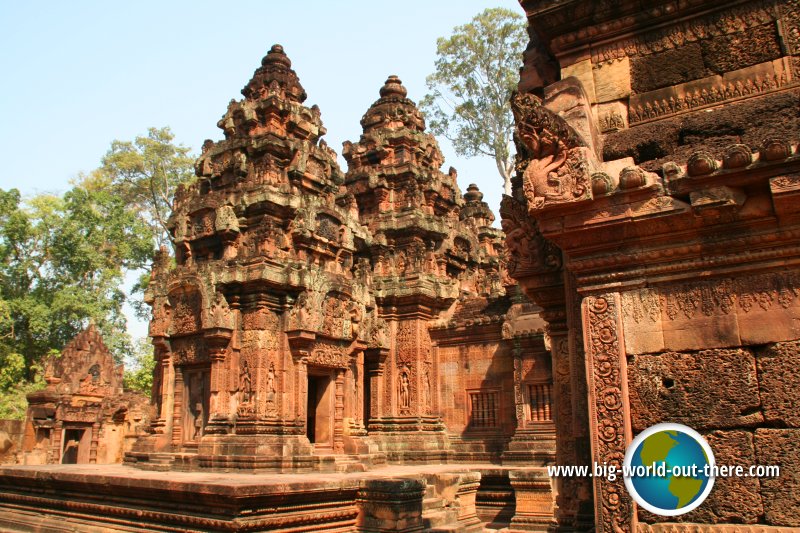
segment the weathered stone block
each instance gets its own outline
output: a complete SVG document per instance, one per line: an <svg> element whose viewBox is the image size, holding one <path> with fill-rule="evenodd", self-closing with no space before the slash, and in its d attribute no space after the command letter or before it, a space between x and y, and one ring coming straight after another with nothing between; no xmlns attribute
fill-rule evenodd
<svg viewBox="0 0 800 533"><path fill-rule="evenodd" d="M627 56L618 60L597 65L593 72L596 100L599 103L608 102L628 97L631 93L631 84L630 61Z"/></svg>
<svg viewBox="0 0 800 533"><path fill-rule="evenodd" d="M798 444L800 440L800 429L758 429L755 433L755 448L757 464L762 465L779 465L781 469L780 476L772 478L760 478L761 494L764 507L764 517L766 522L773 525L790 526L800 526L800 448Z"/></svg>
<svg viewBox="0 0 800 533"><path fill-rule="evenodd" d="M686 353L670 352L658 355L645 355L631 356L628 365L628 378L633 430L639 432L656 423L669 421L683 423L698 430L705 430L752 426L763 421L758 394L755 358L748 349L715 349Z"/></svg>
<svg viewBox="0 0 800 533"><path fill-rule="evenodd" d="M718 36L701 42L703 59L705 65L710 71L721 74L781 57L781 47L775 24L770 23L750 29L746 32Z"/></svg>
<svg viewBox="0 0 800 533"><path fill-rule="evenodd" d="M565 67L561 71L561 79L563 80L571 76L578 78L582 84L590 103L596 103L597 101L595 94L594 76L593 74L591 60L587 59Z"/></svg>
<svg viewBox="0 0 800 533"><path fill-rule="evenodd" d="M637 93L645 92L705 77L707 73L703 60L701 45L697 43L690 43L681 47L663 52L634 58L631 62L631 82L632 90Z"/></svg>
<svg viewBox="0 0 800 533"><path fill-rule="evenodd" d="M800 382L800 374L797 370L800 366L800 340L782 343L773 344L758 353L757 361L759 385L759 390L763 407L765 421L797 428L800 427Z"/></svg>

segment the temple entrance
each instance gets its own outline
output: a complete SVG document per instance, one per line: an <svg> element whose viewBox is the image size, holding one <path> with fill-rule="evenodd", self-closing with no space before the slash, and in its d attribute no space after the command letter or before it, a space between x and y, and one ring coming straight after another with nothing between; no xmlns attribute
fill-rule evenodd
<svg viewBox="0 0 800 533"><path fill-rule="evenodd" d="M208 423L210 386L210 370L206 368L195 368L193 369L184 369L184 436L184 443L195 443L203 436L205 427Z"/></svg>
<svg viewBox="0 0 800 533"><path fill-rule="evenodd" d="M65 427L63 434L61 464L85 464L90 462L91 433L90 428L70 427Z"/></svg>
<svg viewBox="0 0 800 533"><path fill-rule="evenodd" d="M310 442L318 448L332 448L333 426L334 418L333 385L334 381L332 373L323 371L313 373L309 370L308 381L307 416L307 436Z"/></svg>

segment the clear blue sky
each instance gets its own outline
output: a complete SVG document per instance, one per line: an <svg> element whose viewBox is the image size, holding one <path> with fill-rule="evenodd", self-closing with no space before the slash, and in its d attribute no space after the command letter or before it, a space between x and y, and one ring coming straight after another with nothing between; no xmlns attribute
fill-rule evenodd
<svg viewBox="0 0 800 533"><path fill-rule="evenodd" d="M241 99L240 91L273 43L282 43L308 95L307 105L319 104L328 133L325 139L339 154L343 140L358 140L361 116L378 96L378 90L389 74L398 74L408 89L410 98L417 101L426 93L425 78L433 70L436 38L447 35L487 7L504 7L523 14L516 0L403 1L252 1L112 2L86 1L16 2L0 0L0 123L1 189L16 187L27 195L39 192L64 192L78 172L95 169L113 139L129 140L153 127L170 126L179 142L197 151L205 138L220 139L223 135L216 125L231 98ZM456 166L462 191L471 182L477 183L496 214L503 185L492 160L457 158L448 144L440 138L447 166ZM142 335L146 331L143 324L131 324L131 334Z"/></svg>

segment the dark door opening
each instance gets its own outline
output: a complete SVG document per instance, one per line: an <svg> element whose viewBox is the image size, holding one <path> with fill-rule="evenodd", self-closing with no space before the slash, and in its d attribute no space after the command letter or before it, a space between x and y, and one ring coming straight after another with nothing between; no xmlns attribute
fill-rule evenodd
<svg viewBox="0 0 800 533"><path fill-rule="evenodd" d="M331 387L332 380L330 375L315 375L309 374L308 378L307 413L307 436L310 442L318 446L332 446L333 407Z"/></svg>
<svg viewBox="0 0 800 533"><path fill-rule="evenodd" d="M78 464L81 460L81 445L86 429L64 429L62 456L61 464Z"/></svg>

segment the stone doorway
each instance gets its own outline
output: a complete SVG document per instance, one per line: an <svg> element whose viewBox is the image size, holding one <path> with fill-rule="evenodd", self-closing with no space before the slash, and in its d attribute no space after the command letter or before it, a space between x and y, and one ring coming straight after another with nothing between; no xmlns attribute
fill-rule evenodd
<svg viewBox="0 0 800 533"><path fill-rule="evenodd" d="M197 441L202 437L209 418L210 374L210 369L204 367L184 369L184 428L184 444L196 445Z"/></svg>
<svg viewBox="0 0 800 533"><path fill-rule="evenodd" d="M308 379L307 418L307 436L310 442L317 448L333 448L334 405L334 381L332 372L309 370Z"/></svg>
<svg viewBox="0 0 800 533"><path fill-rule="evenodd" d="M85 464L90 462L91 434L91 428L87 427L65 427L63 431L61 464Z"/></svg>

